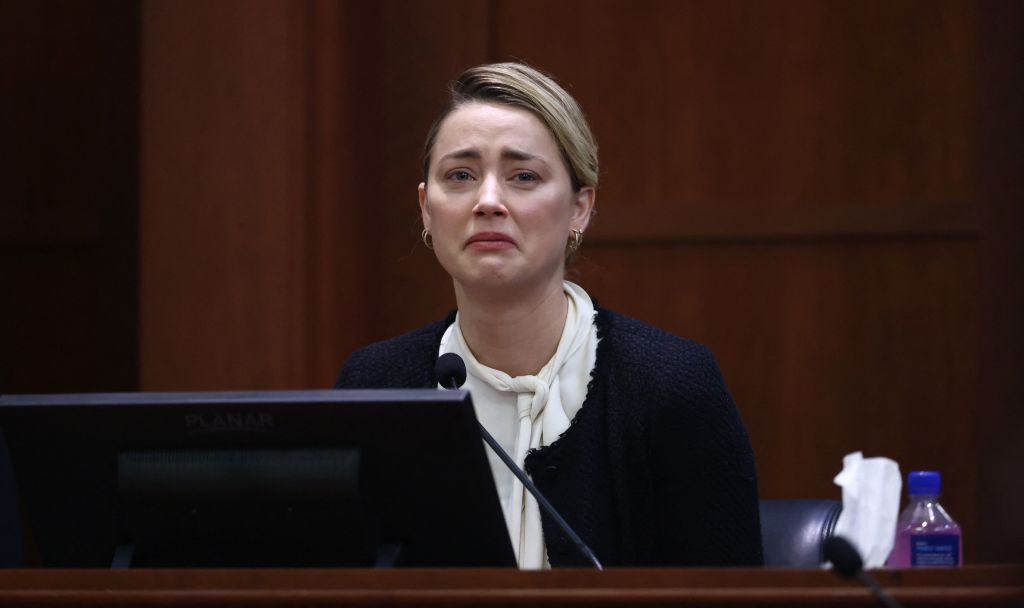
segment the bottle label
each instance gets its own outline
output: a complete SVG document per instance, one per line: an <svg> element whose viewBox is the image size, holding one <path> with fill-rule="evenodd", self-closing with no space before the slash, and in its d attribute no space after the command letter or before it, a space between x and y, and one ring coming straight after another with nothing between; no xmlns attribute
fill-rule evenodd
<svg viewBox="0 0 1024 608"><path fill-rule="evenodd" d="M956 535L948 535L937 534L933 535L911 535L911 566L959 566L959 547L960 537Z"/></svg>

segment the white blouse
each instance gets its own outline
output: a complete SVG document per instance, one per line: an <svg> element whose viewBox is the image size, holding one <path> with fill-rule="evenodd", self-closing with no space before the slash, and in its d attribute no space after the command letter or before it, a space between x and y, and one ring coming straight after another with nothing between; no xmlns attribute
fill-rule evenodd
<svg viewBox="0 0 1024 608"><path fill-rule="evenodd" d="M460 329L458 316L442 337L439 354L453 352L462 357L467 366L467 379L462 388L471 393L478 419L519 466L523 467L527 451L552 444L566 430L583 403L590 377L596 361L597 333L594 317L596 313L590 298L581 287L566 281L564 287L568 303L566 320L561 338L555 353L536 375L512 377L501 371L480 364L466 344ZM487 447L488 456L519 567L525 569L549 568L541 524L539 508L535 500L495 454Z"/></svg>

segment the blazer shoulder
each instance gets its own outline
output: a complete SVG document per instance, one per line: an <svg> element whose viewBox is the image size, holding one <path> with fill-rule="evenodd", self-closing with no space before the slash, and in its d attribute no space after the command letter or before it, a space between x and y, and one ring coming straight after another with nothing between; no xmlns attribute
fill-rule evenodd
<svg viewBox="0 0 1024 608"><path fill-rule="evenodd" d="M601 309L598 322L600 339L610 339L617 365L622 364L634 366L651 371L677 371L682 368L717 366L713 355L708 347L696 341L676 335L629 316Z"/></svg>
<svg viewBox="0 0 1024 608"><path fill-rule="evenodd" d="M635 395L644 395L647 402L656 411L668 406L677 415L687 411L704 410L718 406L735 407L716 360L710 349L697 341L677 336L659 328L618 313L606 312L604 322L599 322L599 337L609 342L605 346L607 354L602 364L614 371L620 389Z"/></svg>

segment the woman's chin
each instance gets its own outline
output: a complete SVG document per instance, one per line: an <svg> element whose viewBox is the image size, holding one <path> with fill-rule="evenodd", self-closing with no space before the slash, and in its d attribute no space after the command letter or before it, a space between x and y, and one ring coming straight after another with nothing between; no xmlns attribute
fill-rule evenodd
<svg viewBox="0 0 1024 608"><path fill-rule="evenodd" d="M523 280L519 273L509 271L503 268L495 269L483 269L464 275L458 280L465 288L472 289L486 289L501 290L513 287L517 287L523 283Z"/></svg>
<svg viewBox="0 0 1024 608"><path fill-rule="evenodd" d="M531 291L549 284L561 284L561 277L550 276L550 273L543 273L529 272L524 268L507 265L478 265L470 272L463 272L453 276L455 280L464 290L476 292L491 292L496 294L505 293L521 294L525 291Z"/></svg>

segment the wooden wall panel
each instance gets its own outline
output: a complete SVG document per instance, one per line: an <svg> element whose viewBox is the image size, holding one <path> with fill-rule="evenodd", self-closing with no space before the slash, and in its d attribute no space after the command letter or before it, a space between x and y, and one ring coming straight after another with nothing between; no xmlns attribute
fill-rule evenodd
<svg viewBox="0 0 1024 608"><path fill-rule="evenodd" d="M307 191L304 150L305 68L304 16L301 5L276 2L229 2L144 2L142 21L142 136L141 261L142 265L141 384L146 389L270 388L296 382L305 365L302 317L307 283L301 271L305 244L303 226Z"/></svg>
<svg viewBox="0 0 1024 608"><path fill-rule="evenodd" d="M769 223L794 213L815 215L823 206L878 207L970 202L973 185L971 172L974 50L973 5L963 2L650 2L612 2L595 11L588 1L549 3L500 2L500 55L536 63L568 84L587 112L602 149L602 184L599 207L649 212L669 205L695 212L725 208ZM599 222L594 229L604 235L615 228ZM521 14L545 14L542 20L517 19Z"/></svg>
<svg viewBox="0 0 1024 608"><path fill-rule="evenodd" d="M137 265L136 254L138 119L138 9L133 1L94 3L48 0L34 3L0 2L0 345L0 392L55 392L129 390L137 387Z"/></svg>
<svg viewBox="0 0 1024 608"><path fill-rule="evenodd" d="M1024 514L1017 506L1024 503L1024 484L1019 482L1024 465L1024 449L1020 449L1024 428L1024 304L1024 174L1024 104L1024 5L1018 2L989 1L979 3L979 64L977 168L980 221L979 271L980 275L979 316L981 331L978 363L980 376L976 425L979 441L978 476L979 498L979 557L987 561L1021 562L1020 548L1024 546Z"/></svg>
<svg viewBox="0 0 1024 608"><path fill-rule="evenodd" d="M341 201L348 200L347 191L355 176L352 166L355 151L351 145L353 137L350 119L351 100L345 93L351 86L346 48L349 32L342 5L336 2L318 1L305 5L305 71L301 74L305 97L302 118L305 151L303 172L307 186L304 199L284 201L285 205L306 210L304 221L300 226L306 243L305 258L295 270L304 276L304 291L300 297L305 299L302 348L305 364L299 376L288 379L285 386L306 388L326 386L336 367L338 359L361 343L360 336L350 331L349 319L360 318L362 302L340 286L359 285L363 275L354 244L360 231L354 222L347 221Z"/></svg>

